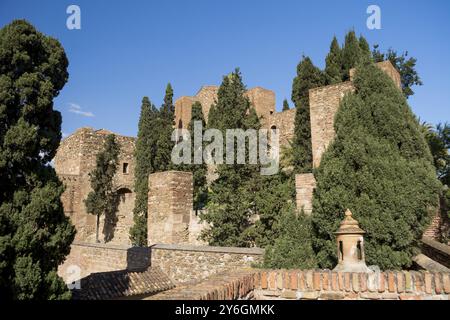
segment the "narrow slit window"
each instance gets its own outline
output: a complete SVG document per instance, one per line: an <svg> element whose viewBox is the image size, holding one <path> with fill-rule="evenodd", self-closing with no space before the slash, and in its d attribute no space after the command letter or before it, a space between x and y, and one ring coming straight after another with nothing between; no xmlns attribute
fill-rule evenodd
<svg viewBox="0 0 450 320"><path fill-rule="evenodd" d="M124 174L128 174L129 172L129 164L127 163L123 163L123 172Z"/></svg>
<svg viewBox="0 0 450 320"><path fill-rule="evenodd" d="M339 255L341 260L343 260L343 242L341 241L339 241Z"/></svg>
<svg viewBox="0 0 450 320"><path fill-rule="evenodd" d="M362 260L362 254L361 245L361 241L358 241L357 244L357 254L358 260Z"/></svg>

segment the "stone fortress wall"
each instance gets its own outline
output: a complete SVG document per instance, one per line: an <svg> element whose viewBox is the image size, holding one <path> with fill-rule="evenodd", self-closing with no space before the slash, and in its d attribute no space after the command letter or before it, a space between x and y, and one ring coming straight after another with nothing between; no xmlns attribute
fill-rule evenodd
<svg viewBox="0 0 450 320"><path fill-rule="evenodd" d="M107 135L112 133L106 130L95 130L91 128L82 128L62 141L54 160L56 172L66 186L62 199L64 210L77 228L76 241L83 241L94 242L95 238L96 216L87 213L85 208L84 201L91 190L89 178L89 173L95 168L96 156L102 149ZM111 243L116 244L130 244L128 232L133 220L134 194L133 190L134 180L134 152L135 138L116 135L116 140L120 146L119 163L117 173L114 179L114 184L119 194L120 199L117 214L118 221L115 226L105 226L104 219L101 219L100 232L113 229L114 234Z"/></svg>
<svg viewBox="0 0 450 320"><path fill-rule="evenodd" d="M90 191L89 173L95 166L96 155L102 148L105 138L112 132L105 130L95 130L91 128L82 128L62 141L55 158L55 169L66 186L62 199L66 214L70 216L77 229L76 241L94 242L96 217L86 212L84 201ZM152 212L159 212L159 217L151 215L150 219L155 219L149 230L150 238L154 235L163 243L191 243L203 244L197 238L204 226L199 223L197 214L192 209L192 185L188 182L189 178L178 173L160 173L150 177L150 188L154 185L154 192L150 194L149 203ZM350 81L310 90L310 110L313 163L314 167L318 166L323 153L334 138L334 118L342 98L355 89L352 81L355 70L350 70L351 77ZM134 156L135 138L116 135L120 147L119 166L115 181L115 185L120 195L120 202L118 210L118 221L114 229L112 244L129 245L129 229L133 224L134 190ZM276 112L274 91L259 87L247 90L246 94L261 119L262 127L268 129L279 128L281 146L286 145L293 137L294 132L295 108L282 112ZM186 128L190 122L192 104L197 100L202 104L203 112L207 116L210 108L217 100L218 86L203 86L195 96L182 96L175 101L175 127ZM298 209L304 209L307 214L311 213L313 191L315 187L315 180L312 172L296 176L296 200ZM389 61L377 65L389 75L400 89L400 75ZM184 213L171 215L177 208ZM433 223L433 230L439 228L439 223ZM103 218L99 230L105 227ZM154 198L157 193L159 198Z"/></svg>

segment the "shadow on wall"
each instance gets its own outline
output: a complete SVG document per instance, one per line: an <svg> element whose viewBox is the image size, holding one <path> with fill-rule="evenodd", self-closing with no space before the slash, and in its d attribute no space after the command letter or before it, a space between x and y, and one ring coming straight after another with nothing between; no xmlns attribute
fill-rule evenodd
<svg viewBox="0 0 450 320"><path fill-rule="evenodd" d="M126 202L127 194L131 194L133 192L129 188L121 187L116 192L117 197L115 197L111 207L111 211L105 212L105 218L102 232L104 236L105 244L113 240L118 222L119 206L120 204Z"/></svg>

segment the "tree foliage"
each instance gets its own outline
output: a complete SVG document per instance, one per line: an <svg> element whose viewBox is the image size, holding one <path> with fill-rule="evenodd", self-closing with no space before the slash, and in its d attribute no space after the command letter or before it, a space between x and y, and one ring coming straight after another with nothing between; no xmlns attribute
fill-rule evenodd
<svg viewBox="0 0 450 320"><path fill-rule="evenodd" d="M423 84L419 75L416 69L416 64L418 60L413 57L409 57L408 51L404 52L401 54L391 48L390 47L386 53L381 52L378 45L374 45L372 52L373 61L378 62L388 60L392 63L395 68L399 71L401 80L402 88L404 94L407 98L415 93L411 88L416 85L421 85Z"/></svg>
<svg viewBox="0 0 450 320"><path fill-rule="evenodd" d="M115 140L115 136L111 134L106 137L106 139L102 151L97 154L96 159L96 167L89 174L89 178L92 189L85 200L86 209L88 213L96 215L97 219L96 226L96 242L99 242L99 228L100 218L103 214L105 216L105 220L103 232L105 236L105 241L107 242L111 240L112 236L109 230L115 226L117 218L116 214L118 202L118 196L114 187L113 180L117 170L119 153L120 149Z"/></svg>
<svg viewBox="0 0 450 320"><path fill-rule="evenodd" d="M310 120L309 89L310 89L322 86L325 82L325 78L320 69L314 66L310 58L304 56L297 67L297 76L293 79L292 94L292 101L294 102L296 109L294 129L293 150L294 165L296 173L310 172L312 169L311 127Z"/></svg>
<svg viewBox="0 0 450 320"><path fill-rule="evenodd" d="M216 171L219 177L211 183L207 211L200 217L212 225L202 233L202 238L208 241L211 245L228 246L249 246L253 243L249 235L249 228L252 224L251 219L256 213L254 198L259 189L259 165L251 164L237 164L218 164ZM242 81L241 74L237 68L233 73L223 78L223 82L219 88L217 103L211 107L207 127L221 130L225 138L225 129L259 129L260 123L255 111L245 93L245 86Z"/></svg>
<svg viewBox="0 0 450 320"><path fill-rule="evenodd" d="M312 269L318 267L312 246L311 229L311 219L302 212L296 212L294 205L290 204L280 212L280 233L273 245L269 245L265 250L263 267L267 268L282 269Z"/></svg>
<svg viewBox="0 0 450 320"><path fill-rule="evenodd" d="M64 213L60 198L64 188L50 162L55 155L61 139L61 114L53 108L53 98L57 96L67 81L68 77L68 62L64 50L58 41L39 32L30 24L23 20L17 20L0 29L0 300L13 299L69 299L71 295L63 281L57 274L57 268L65 259L75 235L75 229Z"/></svg>
<svg viewBox="0 0 450 320"><path fill-rule="evenodd" d="M158 138L158 134L155 130L158 119L158 111L155 106L151 103L148 97L143 97L138 127L138 134L136 142L135 157L136 161L134 179L134 190L136 194L135 204L133 212L133 217L134 223L130 230L130 239L133 245L138 246L143 246L147 245L147 235L148 181L148 177L154 170L154 165L156 149L156 143Z"/></svg>
<svg viewBox="0 0 450 320"><path fill-rule="evenodd" d="M363 229L367 232L365 239L365 250L368 263L378 265L383 269L399 269L411 266L411 259L417 250L417 244L430 219L430 207L436 206L440 187L435 175L430 152L420 128L403 95L395 86L392 80L372 63L367 63L357 69L355 81L356 93L347 95L343 100L337 113L335 123L336 138L324 154L319 167L316 172L317 187L314 194L313 213L314 247L321 267L331 268L336 264L335 241L333 233L337 229L347 207L351 210Z"/></svg>
<svg viewBox="0 0 450 320"><path fill-rule="evenodd" d="M174 129L174 112L175 108L173 104L173 90L171 84L169 83L166 88L164 102L159 111L158 119L157 124L155 128L158 128L159 135L156 144L156 150L154 162L154 169L156 172L160 171L164 171L168 170L172 168L171 154L174 144L175 143L171 140L172 132Z"/></svg>
<svg viewBox="0 0 450 320"><path fill-rule="evenodd" d="M282 111L285 111L290 110L289 104L286 98L285 100L284 98L283 102L283 106Z"/></svg>

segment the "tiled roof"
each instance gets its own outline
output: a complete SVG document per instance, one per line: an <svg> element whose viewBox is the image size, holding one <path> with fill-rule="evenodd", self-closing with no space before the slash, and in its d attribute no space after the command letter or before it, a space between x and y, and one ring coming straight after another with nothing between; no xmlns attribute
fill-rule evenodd
<svg viewBox="0 0 450 320"><path fill-rule="evenodd" d="M124 270L98 273L93 273L81 280L81 290L73 290L73 298L79 300L104 300L152 294L171 289L175 287L169 278L163 273L159 267L149 267L145 270L139 271Z"/></svg>

